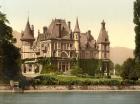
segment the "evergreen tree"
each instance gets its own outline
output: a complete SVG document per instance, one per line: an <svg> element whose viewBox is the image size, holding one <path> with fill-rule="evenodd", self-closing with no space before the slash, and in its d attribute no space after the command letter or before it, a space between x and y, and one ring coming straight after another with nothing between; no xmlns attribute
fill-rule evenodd
<svg viewBox="0 0 140 104"><path fill-rule="evenodd" d="M134 17L133 21L135 25L135 34L136 32L135 41L136 47L135 48L135 52L134 52L136 60L140 62L140 0L136 0L134 3Z"/></svg>
<svg viewBox="0 0 140 104"><path fill-rule="evenodd" d="M119 76L120 76L120 75L122 72L122 65L116 64L115 67L115 74Z"/></svg>
<svg viewBox="0 0 140 104"><path fill-rule="evenodd" d="M13 79L17 76L19 75L20 71L20 54L19 49L14 46L13 43L12 28L6 24L10 23L9 22L6 18L6 15L4 14L0 11L0 79Z"/></svg>
<svg viewBox="0 0 140 104"><path fill-rule="evenodd" d="M135 35L136 33L135 40L135 47L136 45L134 53L135 55L135 69L138 76L140 79L140 0L136 0L134 3L134 20L133 21L135 25Z"/></svg>

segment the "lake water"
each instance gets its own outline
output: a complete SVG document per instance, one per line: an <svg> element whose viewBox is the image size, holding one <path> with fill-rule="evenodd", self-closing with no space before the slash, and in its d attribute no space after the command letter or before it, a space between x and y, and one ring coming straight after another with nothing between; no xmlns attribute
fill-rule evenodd
<svg viewBox="0 0 140 104"><path fill-rule="evenodd" d="M140 92L57 92L59 93L54 92L50 92L48 93L26 93L22 94L14 93L0 93L0 104L140 104Z"/></svg>

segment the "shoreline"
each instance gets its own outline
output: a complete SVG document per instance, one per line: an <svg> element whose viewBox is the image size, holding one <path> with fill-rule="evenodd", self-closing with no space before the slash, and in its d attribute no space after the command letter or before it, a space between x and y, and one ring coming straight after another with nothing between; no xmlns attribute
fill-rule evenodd
<svg viewBox="0 0 140 104"><path fill-rule="evenodd" d="M60 93L71 92L80 92L83 93L81 92L86 93L90 92L88 93L97 92L140 92L140 90L24 90L23 92L19 91L5 90L0 90L0 93L44 93L42 92L47 93L58 93L56 92Z"/></svg>
<svg viewBox="0 0 140 104"><path fill-rule="evenodd" d="M136 85L132 86L101 86L103 85L97 86L78 86L74 85L68 86L64 85L66 86L58 85L60 86L56 85L55 86L53 85L50 85L46 86L36 86L36 89L33 89L33 87L29 87L29 88L23 91L24 92L30 93L31 91L31 93L34 92L140 92L140 86ZM15 90L11 90L10 86L0 86L0 92L22 92L22 90L18 88L15 88Z"/></svg>

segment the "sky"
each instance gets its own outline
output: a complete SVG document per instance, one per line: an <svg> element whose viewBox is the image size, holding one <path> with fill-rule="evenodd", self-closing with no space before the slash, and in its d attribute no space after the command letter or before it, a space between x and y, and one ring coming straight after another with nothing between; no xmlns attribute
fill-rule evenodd
<svg viewBox="0 0 140 104"><path fill-rule="evenodd" d="M0 11L4 12L7 16L7 17L10 22L10 26L12 26L13 30L20 32L24 29L27 21L28 15L30 20L30 24L33 24L35 28L35 32L37 36L37 32L39 29L42 33L42 27L45 26L49 26L52 20L53 19L57 18L64 19L67 21L71 21L72 27L73 30L76 21L76 17L78 17L81 32L85 32L89 30L91 30L91 32L94 38L97 39L100 31L101 25L102 20L104 19L106 23L106 29L108 32L109 38L111 43L111 47L117 47L115 46L123 47L127 47L133 49L135 48L135 36L133 20L133 4L134 0L0 0L0 7L1 5Z"/></svg>

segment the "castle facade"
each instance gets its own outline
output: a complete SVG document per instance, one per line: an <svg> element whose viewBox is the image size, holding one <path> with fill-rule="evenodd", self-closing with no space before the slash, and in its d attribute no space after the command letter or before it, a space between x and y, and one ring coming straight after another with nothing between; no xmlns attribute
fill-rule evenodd
<svg viewBox="0 0 140 104"><path fill-rule="evenodd" d="M25 29L21 34L22 34L21 39L20 39L22 43L21 49L22 59L24 60L29 59L27 62L26 60L22 66L22 70L23 74L29 74L40 73L41 69L39 65L35 64L31 64L35 62L35 60L29 60L31 59L36 59L40 57L52 58L54 60L50 63L54 65L55 65L58 71L63 72L67 71L71 68L73 64L72 63L73 59L102 59L105 63L106 71L108 67L107 63L108 63L110 52L110 43L108 34L105 27L105 23L103 20L101 24L101 29L97 40L95 40L89 29L86 33L82 33L80 30L79 22L77 17L74 30L72 30L71 26L71 22L66 22L65 20L61 19L53 19L51 23L48 27L46 26L43 27L43 33L39 33L41 32L39 30L38 33L37 39L35 39L34 34L34 27L33 25L31 26L28 19Z"/></svg>

